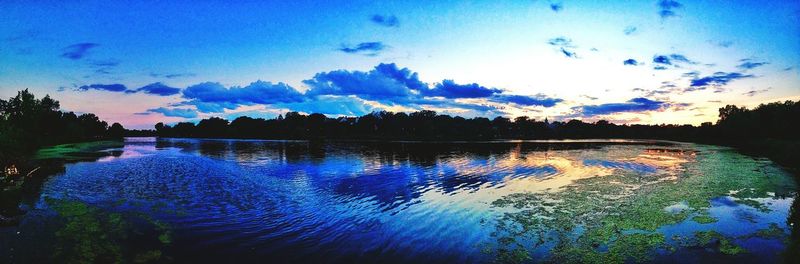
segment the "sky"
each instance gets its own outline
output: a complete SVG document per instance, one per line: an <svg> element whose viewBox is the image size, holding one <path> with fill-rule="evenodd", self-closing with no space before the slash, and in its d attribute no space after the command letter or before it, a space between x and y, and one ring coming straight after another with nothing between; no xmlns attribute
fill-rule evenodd
<svg viewBox="0 0 800 264"><path fill-rule="evenodd" d="M214 115L232 120L240 116L272 118L289 111L351 117L381 110L410 112L424 109L466 117L527 116L540 120L580 119L591 122L603 119L618 123L661 124L695 124L717 121L718 108L730 104L752 107L769 102L800 99L800 1L699 1L677 0L632 1L230 1L0 1L0 98L8 98L25 88L40 96L48 94L60 101L62 110L96 114L103 120L122 123L126 128L151 128L156 123L194 122Z"/></svg>

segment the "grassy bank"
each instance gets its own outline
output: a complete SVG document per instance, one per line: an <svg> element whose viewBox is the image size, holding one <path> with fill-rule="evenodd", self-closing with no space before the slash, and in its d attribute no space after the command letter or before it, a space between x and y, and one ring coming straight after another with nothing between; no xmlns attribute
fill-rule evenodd
<svg viewBox="0 0 800 264"><path fill-rule="evenodd" d="M96 160L103 157L122 153L114 150L120 148L125 144L121 141L107 141L98 141L64 144L42 148L30 156L20 157L15 165L18 169L19 174L13 175L0 174L0 225L13 225L17 223L19 216L26 213L19 208L20 202L30 199L35 199L42 184L48 177L63 171L65 163Z"/></svg>

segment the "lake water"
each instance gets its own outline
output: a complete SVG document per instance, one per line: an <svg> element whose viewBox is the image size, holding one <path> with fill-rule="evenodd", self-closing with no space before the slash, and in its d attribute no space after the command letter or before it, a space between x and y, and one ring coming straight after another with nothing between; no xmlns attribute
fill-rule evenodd
<svg viewBox="0 0 800 264"><path fill-rule="evenodd" d="M36 197L22 206L29 210L17 230L0 234L6 237L5 262L82 261L107 262L119 259L139 261L249 263L279 262L340 263L365 262L383 263L554 262L783 262L785 253L796 243L797 221L796 185L792 175L768 160L743 155L729 148L684 143L645 141L548 141L530 142L426 143L329 142L128 138L123 148L100 160L67 164L63 172L48 179Z"/></svg>

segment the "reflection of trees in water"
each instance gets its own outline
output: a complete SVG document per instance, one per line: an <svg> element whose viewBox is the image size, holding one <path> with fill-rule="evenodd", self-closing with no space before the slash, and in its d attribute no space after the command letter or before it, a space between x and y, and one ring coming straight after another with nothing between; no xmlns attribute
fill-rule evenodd
<svg viewBox="0 0 800 264"><path fill-rule="evenodd" d="M435 143L401 142L341 141L274 141L242 140L158 139L157 148L176 147L190 153L239 162L257 162L265 160L277 161L280 166L268 172L278 177L290 177L301 171L310 182L322 189L330 189L338 194L361 198L369 197L391 209L419 198L423 192L434 189L446 194L461 191L477 190L486 184L504 181L507 176L542 177L556 174L559 169L547 164L522 165L518 161L525 161L530 154L551 151L579 149L595 149L610 145L625 144L644 144L636 142L583 142L563 143L541 142L441 142ZM347 172L353 168L360 171ZM508 162L497 163L504 160Z"/></svg>

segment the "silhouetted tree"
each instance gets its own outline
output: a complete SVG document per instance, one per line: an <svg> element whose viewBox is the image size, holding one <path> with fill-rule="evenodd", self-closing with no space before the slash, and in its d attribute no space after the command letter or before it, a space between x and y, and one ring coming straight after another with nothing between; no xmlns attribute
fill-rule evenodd
<svg viewBox="0 0 800 264"><path fill-rule="evenodd" d="M108 133L109 137L114 138L123 138L125 134L125 129L121 124L117 123L113 123L109 129L108 128Z"/></svg>

